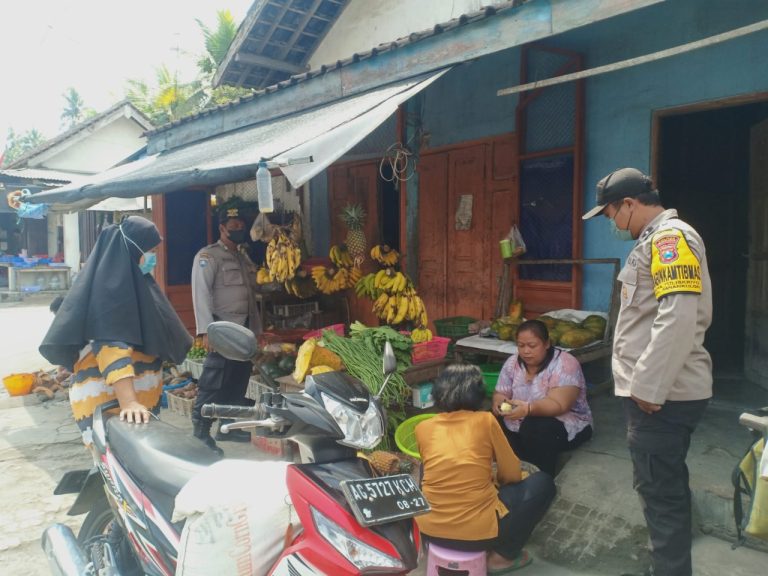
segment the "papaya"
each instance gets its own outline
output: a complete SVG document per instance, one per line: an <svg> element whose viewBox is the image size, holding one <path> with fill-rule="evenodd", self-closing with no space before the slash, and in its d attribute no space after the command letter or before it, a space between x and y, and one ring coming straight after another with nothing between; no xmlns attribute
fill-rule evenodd
<svg viewBox="0 0 768 576"><path fill-rule="evenodd" d="M548 330L551 330L555 325L558 321L556 319L546 315L542 315L536 318L547 326Z"/></svg>
<svg viewBox="0 0 768 576"><path fill-rule="evenodd" d="M582 328L572 328L565 331L559 336L558 342L560 346L567 348L578 348L586 345L596 340L594 333L589 330Z"/></svg>
<svg viewBox="0 0 768 576"><path fill-rule="evenodd" d="M523 304L521 300L515 299L510 303L507 316L515 320L521 321L523 317Z"/></svg>
<svg viewBox="0 0 768 576"><path fill-rule="evenodd" d="M581 326L586 329L594 333L596 337L602 339L604 335L607 323L606 319L601 316L597 315L591 315L582 321Z"/></svg>
<svg viewBox="0 0 768 576"><path fill-rule="evenodd" d="M499 339L506 341L510 341L515 339L517 330L517 326L510 324L503 324L498 328L497 332Z"/></svg>

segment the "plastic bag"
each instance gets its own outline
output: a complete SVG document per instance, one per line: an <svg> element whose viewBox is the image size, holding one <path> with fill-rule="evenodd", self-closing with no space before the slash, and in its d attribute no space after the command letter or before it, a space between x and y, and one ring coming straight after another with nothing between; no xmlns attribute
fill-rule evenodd
<svg viewBox="0 0 768 576"><path fill-rule="evenodd" d="M513 251L514 256L520 256L526 252L526 245L523 238L521 233L517 225L513 225L510 230L508 237L511 240Z"/></svg>
<svg viewBox="0 0 768 576"><path fill-rule="evenodd" d="M500 242L500 250L503 258L516 258L522 255L526 252L526 246L521 233L516 225L513 225L508 233Z"/></svg>
<svg viewBox="0 0 768 576"><path fill-rule="evenodd" d="M275 230L275 226L270 223L265 213L260 213L255 219L250 230L250 236L252 241L257 242L255 241L269 242L273 238Z"/></svg>

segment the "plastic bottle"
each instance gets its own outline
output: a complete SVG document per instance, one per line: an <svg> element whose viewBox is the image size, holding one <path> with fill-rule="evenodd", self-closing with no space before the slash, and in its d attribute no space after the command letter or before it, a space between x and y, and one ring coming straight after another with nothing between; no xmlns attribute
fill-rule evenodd
<svg viewBox="0 0 768 576"><path fill-rule="evenodd" d="M259 167L256 173L256 179L258 195L258 203L260 212L265 213L270 213L274 211L271 177L270 171L267 167L266 162L263 161L259 163Z"/></svg>

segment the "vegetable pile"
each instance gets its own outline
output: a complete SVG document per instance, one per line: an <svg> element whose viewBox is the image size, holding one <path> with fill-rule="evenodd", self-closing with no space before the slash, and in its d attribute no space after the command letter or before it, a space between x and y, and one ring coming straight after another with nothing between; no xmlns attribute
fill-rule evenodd
<svg viewBox="0 0 768 576"><path fill-rule="evenodd" d="M373 395L378 393L384 380L382 360L385 343L389 341L393 348L397 362L396 372L392 376L382 394L381 401L388 410L388 423L390 433L405 419L404 403L412 392L402 375L411 364L412 339L387 326L377 327L368 327L359 322L354 322L350 327L350 338L345 338L330 330L323 332L322 343L341 358L348 373L362 381ZM382 443L386 447L390 439L388 435Z"/></svg>

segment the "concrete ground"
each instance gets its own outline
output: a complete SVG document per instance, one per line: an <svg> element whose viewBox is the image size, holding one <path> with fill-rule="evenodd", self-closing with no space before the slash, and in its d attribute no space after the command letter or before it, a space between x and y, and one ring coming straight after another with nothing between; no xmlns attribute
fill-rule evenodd
<svg viewBox="0 0 768 576"><path fill-rule="evenodd" d="M520 573L533 576L610 575L643 568L647 561L645 526L637 498L632 489L631 466L625 445L619 401L604 393L591 401L595 419L595 438L572 454L557 479L559 496L527 546L536 561ZM70 518L65 514L74 497L51 495L63 472L89 466L90 460L80 441L66 401L39 402L33 397L11 398L0 388L0 537L0 573L10 576L42 575L49 572L38 541L45 527L54 522L66 522L77 532L83 517ZM767 553L748 547L731 550L732 531L730 473L750 441L749 433L737 424L738 416L744 409L768 405L768 394L736 381L718 381L716 397L693 438L689 460L695 509L694 574L702 576L728 575L743 576L766 573ZM49 367L35 351L51 320L46 298L29 298L22 303L0 304L0 376ZM221 443L228 457L265 458L249 444ZM188 419L165 410L160 417L180 427L192 429ZM422 565L413 574L423 576L426 568Z"/></svg>

